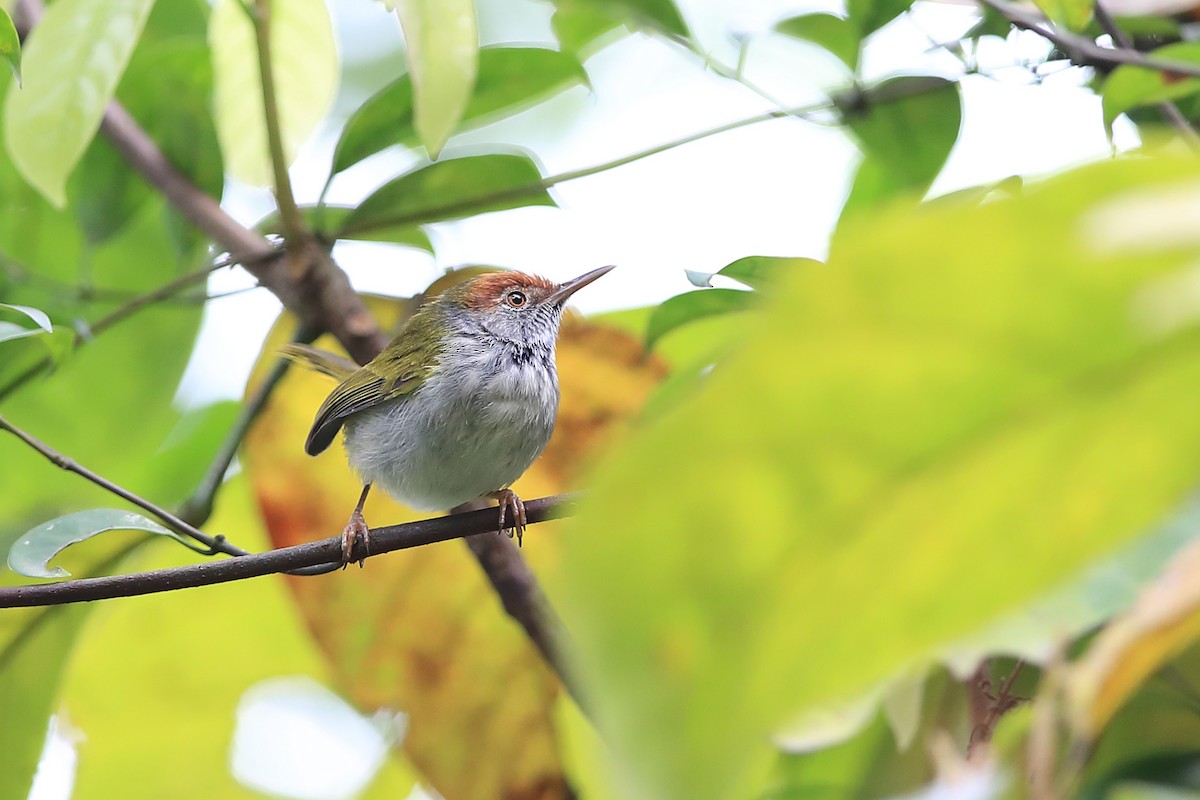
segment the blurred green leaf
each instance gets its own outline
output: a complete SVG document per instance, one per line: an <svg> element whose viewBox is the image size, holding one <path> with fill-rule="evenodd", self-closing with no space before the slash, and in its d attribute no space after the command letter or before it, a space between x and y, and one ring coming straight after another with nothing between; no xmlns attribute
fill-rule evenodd
<svg viewBox="0 0 1200 800"><path fill-rule="evenodd" d="M47 333L42 328L26 328L17 324L0 320L0 342L10 341L33 336L37 336Z"/></svg>
<svg viewBox="0 0 1200 800"><path fill-rule="evenodd" d="M94 604L83 603L27 609L7 609L0 617L0 718L5 721L0 727L0 752L4 753L3 767L0 771L0 797L27 798L47 736L48 726L58 693L80 630ZM92 562L84 572L92 576L107 574L117 567L131 550L131 545L125 544ZM0 585L9 585L11 576L0 571ZM0 548L8 543L0 530Z"/></svg>
<svg viewBox="0 0 1200 800"><path fill-rule="evenodd" d="M1200 92L1200 79L1122 64L1112 71L1102 85L1100 90L1106 128L1110 134L1113 122L1119 115L1132 108L1183 98ZM1200 42L1182 42L1159 48L1152 53L1156 58L1187 63L1200 63Z"/></svg>
<svg viewBox="0 0 1200 800"><path fill-rule="evenodd" d="M773 292L771 307L747 320L745 344L715 370L695 400L648 424L634 444L596 472L554 583L554 600L576 637L579 671L598 703L598 721L638 796L694 798L741 795L768 759L767 736L791 714L851 696L1051 589L1091 561L1154 524L1200 480L1200 423L1191 400L1200 381L1200 331L1194 314L1159 323L1155 310L1194 269L1190 246L1115 249L1092 237L1119 235L1109 203L1142 191L1149 214L1182 214L1177 197L1153 192L1199 174L1194 161L1147 158L1101 164L1044 182L1026 196L973 207L897 208L854 224L836 241L827 270L802 270ZM640 512L615 529L602 511L619 502Z"/></svg>
<svg viewBox="0 0 1200 800"><path fill-rule="evenodd" d="M414 126L418 136L432 159L436 159L450 136L458 126L471 97L477 74L479 48L475 0L394 0L393 4L405 34L408 71L413 86Z"/></svg>
<svg viewBox="0 0 1200 800"><path fill-rule="evenodd" d="M768 256L749 256L736 260L715 273L708 273L690 270L685 270L689 280L693 285L704 288L711 287L711 280L714 276L719 275L736 280L755 289L761 290L785 277L784 272L790 269L817 266L823 266L822 262L807 258L772 257Z"/></svg>
<svg viewBox="0 0 1200 800"><path fill-rule="evenodd" d="M538 167L528 156L513 154L493 154L445 160L417 168L384 184L345 217L335 234L337 238L356 238L375 230L400 228L530 205L556 205L547 190L541 185L542 176Z"/></svg>
<svg viewBox="0 0 1200 800"><path fill-rule="evenodd" d="M659 30L669 35L687 38L690 34L684 19L673 0L607 0L604 5L624 15L639 28L648 27Z"/></svg>
<svg viewBox="0 0 1200 800"><path fill-rule="evenodd" d="M1092 19L1094 0L1034 0L1034 4L1051 20L1078 32L1083 31Z"/></svg>
<svg viewBox="0 0 1200 800"><path fill-rule="evenodd" d="M5 9L0 8L0 57L7 61L19 87L21 79L21 58L20 39L11 18Z"/></svg>
<svg viewBox="0 0 1200 800"><path fill-rule="evenodd" d="M61 208L66 203L65 182L98 129L106 105L112 97L155 0L61 0L50 6L24 49L24 87L10 86L5 105L4 129L8 152L24 177L53 204Z"/></svg>
<svg viewBox="0 0 1200 800"><path fill-rule="evenodd" d="M325 0L270 0L270 26L272 69L285 162L290 165L299 149L325 115L336 93L340 68L330 16ZM209 38L215 87L213 111L225 166L234 176L251 185L264 186L273 182L267 141L256 37L253 25L240 0L219 0L210 15Z"/></svg>
<svg viewBox="0 0 1200 800"><path fill-rule="evenodd" d="M586 84L587 76L579 62L569 53L534 47L488 47L479 51L478 74L471 97L456 130L464 130L480 125L501 114L510 114L530 107L551 95L577 84ZM348 120L335 149L331 173L337 173L394 144L409 144L417 138L413 125L413 91L410 77L405 75L390 84L360 106Z"/></svg>
<svg viewBox="0 0 1200 800"><path fill-rule="evenodd" d="M829 13L818 12L785 19L775 25L775 30L783 34L818 45L842 61L852 73L856 72L861 48L862 34L853 20L845 19Z"/></svg>
<svg viewBox="0 0 1200 800"><path fill-rule="evenodd" d="M1107 795L1107 800L1200 800L1200 792L1196 789L1191 789L1144 782L1129 782L1120 784L1109 791Z"/></svg>
<svg viewBox="0 0 1200 800"><path fill-rule="evenodd" d="M864 38L885 25L898 16L908 11L912 4L912 0L847 0L847 16L850 22L861 32L859 37Z"/></svg>
<svg viewBox="0 0 1200 800"><path fill-rule="evenodd" d="M676 328L698 319L746 310L755 302L754 294L746 291L730 289L707 289L687 293L670 297L657 307L650 317L646 333L646 349L652 348L660 338Z"/></svg>
<svg viewBox="0 0 1200 800"><path fill-rule="evenodd" d="M18 305L6 303L0 303L0 308L7 308L23 315L34 321L39 328L45 332L49 332L53 331L53 326L48 316L41 310L27 306Z"/></svg>
<svg viewBox="0 0 1200 800"><path fill-rule="evenodd" d="M957 85L953 82L925 76L892 78L872 90L873 96L881 98L896 97L871 101L864 107L843 109L844 120L867 157L876 159L883 164L907 186L927 189L945 162L958 136L961 117L961 107ZM920 90L904 96L907 85L917 86Z"/></svg>
<svg viewBox="0 0 1200 800"><path fill-rule="evenodd" d="M623 23L630 30L647 30L683 39L690 37L687 25L673 0L552 0L556 8L553 22L554 30L564 48L576 52L588 49L588 45Z"/></svg>
<svg viewBox="0 0 1200 800"><path fill-rule="evenodd" d="M1181 548L1196 537L1200 518L1200 501L1191 501L1167 521L1107 557L1093 561L1045 594L941 649L939 658L961 677L969 676L981 659L992 653L1001 652L1020 657L1030 663L1042 663L1052 656L1063 640L1077 637L1130 607L1143 586L1155 579Z"/></svg>
<svg viewBox="0 0 1200 800"><path fill-rule="evenodd" d="M186 543L183 538L159 524L137 513L124 510L100 508L77 512L42 523L18 538L9 551L7 561L8 567L19 574L35 578L58 578L69 577L70 573L60 567L49 568L49 561L69 546L106 532L118 530L129 531L138 530L170 537Z"/></svg>
<svg viewBox="0 0 1200 800"><path fill-rule="evenodd" d="M212 197L221 197L224 181L224 169L211 110L213 88L211 59L206 39L201 35L171 35L163 39L149 23L141 43L131 59L117 93L118 99L154 140L172 165ZM102 242L120 230L156 194L104 137L97 137L89 147L68 186L68 197L91 242ZM194 233L181 235L183 250L196 246L198 237ZM172 208L165 212L175 220L182 220Z"/></svg>
<svg viewBox="0 0 1200 800"><path fill-rule="evenodd" d="M561 48L565 51L584 56L591 53L597 46L610 40L624 30L619 19L604 7L588 0L554 0L554 10L551 20L552 28Z"/></svg>
<svg viewBox="0 0 1200 800"><path fill-rule="evenodd" d="M904 193L923 196L938 175L957 139L961 118L960 97L955 83L926 76L893 78L874 88L868 96L880 99L868 100L863 106L843 106L843 118L865 155L842 213L843 221L882 201Z"/></svg>
<svg viewBox="0 0 1200 800"><path fill-rule="evenodd" d="M402 225L391 227L374 228L357 233L339 232L346 220L356 209L352 206L328 205L306 205L299 208L306 225L319 235L331 241L337 238L343 238L406 245L433 253L433 246L426 233L417 225ZM282 234L282 227L278 211L273 211L255 226L262 233Z"/></svg>

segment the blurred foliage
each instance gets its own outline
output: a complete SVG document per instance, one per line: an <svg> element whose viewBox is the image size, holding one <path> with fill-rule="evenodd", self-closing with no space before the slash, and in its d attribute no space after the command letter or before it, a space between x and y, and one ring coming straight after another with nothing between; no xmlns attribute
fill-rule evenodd
<svg viewBox="0 0 1200 800"><path fill-rule="evenodd" d="M552 444L515 488L527 498L587 486L580 518L536 527L524 552L565 616L590 702L584 717L510 619L460 542L420 548L321 578L270 578L101 605L0 611L0 798L27 796L50 723L79 732L76 798L262 796L228 770L239 705L260 682L292 674L332 687L363 713L405 713L409 728L361 797L404 797L420 782L449 799L483 797L832 798L1028 796L1031 776L1074 798L1178 798L1200 794L1200 643L1196 535L1200 432L1192 399L1200 382L1195 263L1199 168L1156 147L1041 181L1011 179L922 202L958 141L964 110L957 82L942 75L865 76L860 70L876 34L909 11L911 0L850 0L837 15L798 4L769 29L828 51L852 91L829 97L823 116L861 150L828 260L754 255L689 271L696 289L653 307L566 321L558 352L563 405ZM211 262L211 244L96 131L110 99L118 100L184 176L219 200L227 177L266 186L276 174L268 154L254 11L237 0L56 0L23 45L0 13L4 149L0 172L0 413L81 464L170 509L187 503L234 426L240 402L183 410L176 395L204 310L203 284L143 308L143 295ZM380 24L402 27L406 50L378 57L374 96L356 99L342 76L330 8L323 0L267 0L284 168L322 125L340 89L348 107L325 182L391 147L424 149L353 202L302 206L301 219L324 243L360 238L435 251L427 225L558 200L536 154L487 144L438 159L454 138L591 81L591 55L628 33L658 38L751 89L740 65L721 65L671 0L553 0L544 10L558 48L540 31L480 49L473 0L372 3ZM341 457L306 458L299 444L329 383L290 372L256 423L205 527L251 549L294 544L340 531L359 489ZM166 566L196 557L143 532L110 533L112 498L7 436L0 437L0 550L30 531L33 548L79 577ZM1200 81L1124 65L1096 81L1108 130L1121 115L1148 130L1151 106L1171 99L1194 117ZM1187 21L1112 8L1124 30L1162 59L1196 61ZM1049 0L1038 5L1055 23L1098 38L1089 2ZM951 51L1012 30L1000 14L987 10ZM374 315L390 330L421 298L369 300ZM252 387L296 325L285 313L265 342ZM366 517L391 524L419 516L375 493ZM43 523L83 511L89 523L56 542ZM1000 688L1012 675L1015 709L994 711ZM257 227L278 234L277 211Z"/></svg>

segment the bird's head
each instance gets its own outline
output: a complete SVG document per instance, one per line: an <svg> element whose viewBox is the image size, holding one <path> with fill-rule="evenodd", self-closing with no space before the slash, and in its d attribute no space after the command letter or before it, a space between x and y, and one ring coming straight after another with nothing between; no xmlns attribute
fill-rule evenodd
<svg viewBox="0 0 1200 800"><path fill-rule="evenodd" d="M548 339L552 342L557 333L566 302L575 292L609 272L614 267L604 266L557 285L544 278L513 271L487 273L470 279L448 290L442 297L459 313L493 335L506 340L528 342Z"/></svg>

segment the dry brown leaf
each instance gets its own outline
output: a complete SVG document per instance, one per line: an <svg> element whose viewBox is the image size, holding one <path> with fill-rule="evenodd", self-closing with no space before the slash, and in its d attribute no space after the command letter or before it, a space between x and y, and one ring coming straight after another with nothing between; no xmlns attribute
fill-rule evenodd
<svg viewBox="0 0 1200 800"><path fill-rule="evenodd" d="M434 788L449 800L481 798L560 798L568 794L553 716L559 685L516 623L508 618L472 556L461 542L452 541L371 559L363 570L355 568L323 577L288 579L311 631L331 662L341 690L364 712L385 708L403 711L410 717L404 752ZM594 460L598 449L619 437L667 370L659 359L648 356L630 335L570 316L564 323L557 354L562 395L558 427L545 453L513 487L525 499L576 488L581 471ZM333 385L323 376L293 368L286 375L246 442L245 462L274 545L284 546L340 533L362 486L348 467L340 444L315 459L304 455L302 444L316 409ZM523 551L537 573L555 569L559 531L553 522L532 528ZM424 517L375 491L364 508L368 524L387 525ZM387 329L412 308L405 301L372 299L371 310ZM264 351L270 357L291 338L296 322L286 313L273 328ZM337 346L327 337L315 344L334 351ZM260 359L255 380L261 375L269 359Z"/></svg>

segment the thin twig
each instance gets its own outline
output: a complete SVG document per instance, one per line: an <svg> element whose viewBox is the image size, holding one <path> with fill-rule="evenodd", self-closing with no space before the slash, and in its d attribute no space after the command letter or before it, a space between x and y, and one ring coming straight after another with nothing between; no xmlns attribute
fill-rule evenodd
<svg viewBox="0 0 1200 800"><path fill-rule="evenodd" d="M215 497L250 427L265 407L271 395L289 368L289 361L278 359L268 374L241 406L238 415L209 466L191 495L180 507L178 517L197 527L203 525L211 515ZM309 343L315 337L302 333L294 340L301 343Z"/></svg>
<svg viewBox="0 0 1200 800"><path fill-rule="evenodd" d="M781 119L801 119L813 122L817 114L833 113L842 108L861 108L875 103L888 102L945 87L944 79L930 77L925 79L918 78L873 89L852 90L826 101L778 110L768 111L698 132L607 162L547 177L539 181L422 209L418 211L375 219L347 227L338 234L359 233L399 226L415 225L443 220L449 217L468 213L495 203L538 194L556 185L603 173L713 136L767 121Z"/></svg>
<svg viewBox="0 0 1200 800"><path fill-rule="evenodd" d="M299 243L304 235L304 224L293 193L283 146L274 70L271 54L271 21L270 0L255 0L252 21L255 30L268 148L275 181L275 194L286 242L294 247Z"/></svg>
<svg viewBox="0 0 1200 800"><path fill-rule="evenodd" d="M142 595L240 580L341 561L341 540L338 536L261 553L185 566L124 575L72 580L57 583L0 588L0 608L44 606ZM372 558L386 553L480 534L496 536L496 515L493 508L372 529L369 553L363 552L360 541L352 559ZM529 524L570 516L575 511L576 497L569 495L560 495L525 502Z"/></svg>
<svg viewBox="0 0 1200 800"><path fill-rule="evenodd" d="M169 528L179 534L195 540L211 550L237 556L246 555L247 551L237 548L220 536L214 537L206 534L169 511L129 491L70 459L0 415L0 429L9 432L40 454L57 467L75 474L153 515Z"/></svg>
<svg viewBox="0 0 1200 800"><path fill-rule="evenodd" d="M1156 105L1161 116L1176 129L1186 143L1196 152L1200 152L1200 136L1173 101L1167 100ZM1094 15L1101 28L1110 35L1116 45L1129 50L1136 50L1133 40L1123 31L1102 4L1098 2L1094 5Z"/></svg>

